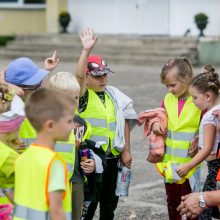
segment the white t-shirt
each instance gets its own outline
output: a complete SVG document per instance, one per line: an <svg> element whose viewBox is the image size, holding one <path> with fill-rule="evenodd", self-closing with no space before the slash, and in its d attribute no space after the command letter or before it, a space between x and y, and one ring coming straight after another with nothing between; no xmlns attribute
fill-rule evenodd
<svg viewBox="0 0 220 220"><path fill-rule="evenodd" d="M215 110L220 110L220 104L218 104L204 114L200 124L199 131L199 142L198 144L200 148L203 148L203 139L204 133L203 129L204 125L209 124L211 124L215 126L216 127L218 123L218 118L211 113ZM220 139L220 132L218 131L216 131L216 136L215 141L212 152L209 154L216 154L217 152L218 147L218 143Z"/></svg>

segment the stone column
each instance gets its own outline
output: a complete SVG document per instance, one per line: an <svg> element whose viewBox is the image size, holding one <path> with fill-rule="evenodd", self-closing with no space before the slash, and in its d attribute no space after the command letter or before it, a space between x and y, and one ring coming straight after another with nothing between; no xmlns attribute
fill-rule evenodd
<svg viewBox="0 0 220 220"><path fill-rule="evenodd" d="M58 33L60 32L60 28L58 20L59 18L59 13L63 11L67 11L67 0L46 0L46 32L49 33Z"/></svg>

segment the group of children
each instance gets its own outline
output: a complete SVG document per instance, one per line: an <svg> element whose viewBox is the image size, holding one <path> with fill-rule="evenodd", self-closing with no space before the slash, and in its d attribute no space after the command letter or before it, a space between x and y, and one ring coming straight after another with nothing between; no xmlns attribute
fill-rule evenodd
<svg viewBox="0 0 220 220"><path fill-rule="evenodd" d="M92 29L87 28L80 35L83 48L76 69L76 76L68 72L50 72L58 65L59 61L54 51L53 56L45 60L45 69L40 69L28 58L19 58L11 62L1 75L0 96L0 204L9 203L14 204L13 219L44 219L59 220L70 219L74 220L85 219L93 219L98 203L100 204L100 220L113 220L119 197L115 194L119 163L131 169L132 158L130 148L130 132L136 124L138 119L133 107L133 101L115 87L107 86L107 75L113 72L99 55L90 56L91 52L97 41ZM186 208L187 194L197 191L197 207L201 208L199 219L212 219L212 207L207 207L206 199L200 189L200 163L206 159L208 168L208 175L202 191L211 191L216 190L217 180L220 164L218 149L220 134L218 127L219 94L220 84L217 74L212 66L208 65L194 78L191 62L185 58L174 58L166 62L161 72L161 82L168 88L168 92L163 101L161 107L165 109L167 120L165 143L165 153L161 162L157 164L157 168L164 177L169 219L174 220L182 219L181 214L187 214L187 219L196 218L196 215ZM155 121L151 127L155 135L165 135L160 122Z"/></svg>

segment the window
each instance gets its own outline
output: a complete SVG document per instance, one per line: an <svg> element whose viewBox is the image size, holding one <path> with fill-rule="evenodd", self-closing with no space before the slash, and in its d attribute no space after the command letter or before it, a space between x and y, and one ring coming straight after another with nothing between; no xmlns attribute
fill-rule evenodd
<svg viewBox="0 0 220 220"><path fill-rule="evenodd" d="M46 0L0 0L0 8L45 8Z"/></svg>

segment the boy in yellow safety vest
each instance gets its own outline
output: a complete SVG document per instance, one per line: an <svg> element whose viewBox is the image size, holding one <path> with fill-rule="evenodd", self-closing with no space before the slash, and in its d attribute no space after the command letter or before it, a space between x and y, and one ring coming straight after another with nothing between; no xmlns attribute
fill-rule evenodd
<svg viewBox="0 0 220 220"><path fill-rule="evenodd" d="M65 162L54 150L56 141L68 141L70 133L74 127L74 123L73 121L75 108L76 106L68 95L54 90L42 88L33 93L28 100L25 107L25 112L28 119L36 131L37 133L37 138L24 153L20 155L15 164L15 193L14 197L15 205L15 209L13 219L21 220L42 219L40 220L52 219L67 220L71 219L71 197L69 189L67 168Z"/></svg>
<svg viewBox="0 0 220 220"><path fill-rule="evenodd" d="M118 171L118 165L119 159L126 168L130 168L132 160L130 149L130 131L136 124L137 115L133 108L133 101L118 89L112 86L107 86L107 74L113 72L107 65L101 57L97 55L91 56L89 55L95 45L98 38L93 35L93 30L89 28L81 32L80 37L82 42L83 48L81 55L78 62L76 74L77 79L80 85L80 97L78 111L79 111L79 115L90 123L92 127L92 133L90 139L96 142L103 143L99 145L104 151L106 156L107 166L103 173L101 182L99 185L97 195L97 201L93 202L89 205L85 219L92 219L96 210L98 202L100 202L100 220L112 220L114 217L114 210L116 209L119 197L115 194Z"/></svg>

